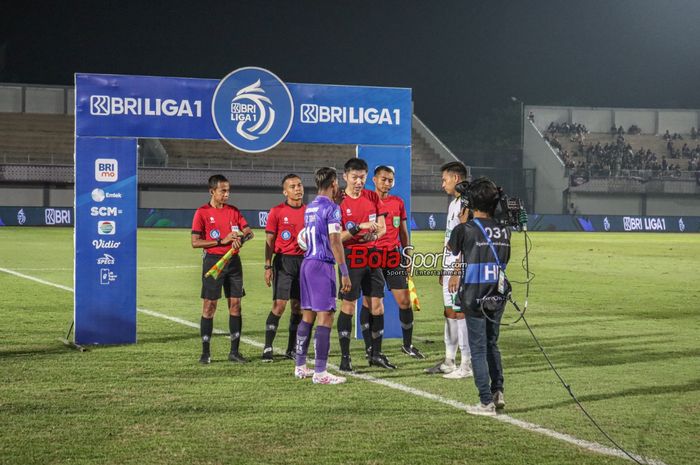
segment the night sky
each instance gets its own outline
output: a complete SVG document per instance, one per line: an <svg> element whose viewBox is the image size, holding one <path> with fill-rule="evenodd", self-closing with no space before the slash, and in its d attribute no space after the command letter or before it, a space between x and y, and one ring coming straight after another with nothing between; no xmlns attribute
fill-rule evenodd
<svg viewBox="0 0 700 465"><path fill-rule="evenodd" d="M74 72L110 73L218 78L241 66L262 66L289 82L398 86L413 88L416 113L439 133L472 127L478 118L493 108L508 107L512 95L529 104L568 104L585 106L674 107L700 108L700 0L560 1L318 1L242 1L210 2L176 1L10 2L0 0L0 81L47 84L72 84Z"/></svg>

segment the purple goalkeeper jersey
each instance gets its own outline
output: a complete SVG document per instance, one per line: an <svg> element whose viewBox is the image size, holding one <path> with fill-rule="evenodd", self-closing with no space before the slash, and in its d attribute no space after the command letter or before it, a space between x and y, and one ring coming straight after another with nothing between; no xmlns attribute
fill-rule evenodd
<svg viewBox="0 0 700 465"><path fill-rule="evenodd" d="M334 258L330 244L330 233L340 233L342 229L341 222L341 214L339 206L326 196L317 196L307 207L304 216L304 224L306 231L306 235L307 249L304 255L305 259L309 259L318 260L330 263L335 263Z"/></svg>

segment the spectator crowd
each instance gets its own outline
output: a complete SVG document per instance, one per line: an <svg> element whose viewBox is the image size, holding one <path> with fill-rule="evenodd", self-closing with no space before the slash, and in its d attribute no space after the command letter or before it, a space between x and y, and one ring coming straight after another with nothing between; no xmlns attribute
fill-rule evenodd
<svg viewBox="0 0 700 465"><path fill-rule="evenodd" d="M585 137L588 132L584 124L551 122L543 137L560 157L570 175L578 179L587 179L591 177L639 177L643 178L682 177L681 171L700 171L700 142L693 149L692 144L685 143L679 148L680 143L683 139L682 135L666 131L662 138L667 141L666 154L659 155L650 149L640 148L635 150L626 138L625 134L631 135L641 134L641 129L636 125L631 125L626 132L622 126L617 127L613 126L610 130L613 140L607 143L586 143ZM559 137L566 137L577 145L578 153L563 149ZM695 128L691 129L690 139L695 140L700 136Z"/></svg>

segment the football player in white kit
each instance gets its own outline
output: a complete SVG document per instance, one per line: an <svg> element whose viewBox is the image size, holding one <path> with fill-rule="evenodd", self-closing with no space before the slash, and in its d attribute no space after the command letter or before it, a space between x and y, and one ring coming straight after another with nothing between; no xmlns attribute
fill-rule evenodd
<svg viewBox="0 0 700 465"><path fill-rule="evenodd" d="M468 343L466 320L456 300L457 293L450 293L448 289L448 282L456 264L460 263L459 256L452 255L445 247L443 251L443 269L438 281L443 288L443 299L445 322L444 338L445 346L445 359L434 366L425 370L428 374L442 374L445 379L459 379L472 376L470 351ZM461 216L461 202L455 185L467 179L467 169L461 162L454 161L441 166L442 178L442 189L454 199L450 203L448 209L444 242L444 247L448 242L452 231L458 224L466 221L466 217ZM461 355L460 366L455 365L456 353L459 346Z"/></svg>

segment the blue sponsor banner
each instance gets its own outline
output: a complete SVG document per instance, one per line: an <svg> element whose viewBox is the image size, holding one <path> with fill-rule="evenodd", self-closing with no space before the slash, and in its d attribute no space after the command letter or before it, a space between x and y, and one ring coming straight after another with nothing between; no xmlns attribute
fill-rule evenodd
<svg viewBox="0 0 700 465"><path fill-rule="evenodd" d="M447 214L444 212L439 213L413 213L411 216L411 230L434 230L445 231Z"/></svg>
<svg viewBox="0 0 700 465"><path fill-rule="evenodd" d="M74 274L75 302L75 341L80 344L120 344L136 342L136 284L137 176L136 139L110 139L77 137L76 142L75 226L75 267Z"/></svg>
<svg viewBox="0 0 700 465"><path fill-rule="evenodd" d="M217 125L227 141L242 150L254 152L270 149L281 135L286 142L345 144L411 145L411 89L283 83L272 78L273 74L258 68L241 68L223 80L90 74L76 74L76 135L81 136L104 137L129 137L218 140L222 138ZM293 109L288 108L289 100L284 98L287 91L293 103ZM216 91L217 101L213 112L211 107ZM217 114L217 124L211 116ZM288 123L293 114L291 129Z"/></svg>
<svg viewBox="0 0 700 465"><path fill-rule="evenodd" d="M81 136L108 137L129 137L187 139L210 139L217 140L221 138L213 124L211 115L212 99L218 81L212 80L164 77L82 74L75 74L76 107L76 135Z"/></svg>
<svg viewBox="0 0 700 465"><path fill-rule="evenodd" d="M73 207L0 207L0 226L73 226Z"/></svg>
<svg viewBox="0 0 700 465"><path fill-rule="evenodd" d="M346 144L387 145L411 146L411 118L412 112L411 89L366 87L337 86L302 84L289 84L289 88L295 103L294 123L286 139L289 142Z"/></svg>
<svg viewBox="0 0 700 465"><path fill-rule="evenodd" d="M550 215L529 214L528 230L533 231L571 231L594 232L660 232L693 233L700 232L700 217L687 216L683 217L629 216L596 215L592 216ZM0 226L73 226L73 207L18 207L0 207ZM138 212L138 227L173 228L190 228L195 209L166 209L140 208ZM410 230L445 230L445 213L414 213L410 215L411 221ZM265 228L268 211L258 210L241 210L242 214L253 228Z"/></svg>

